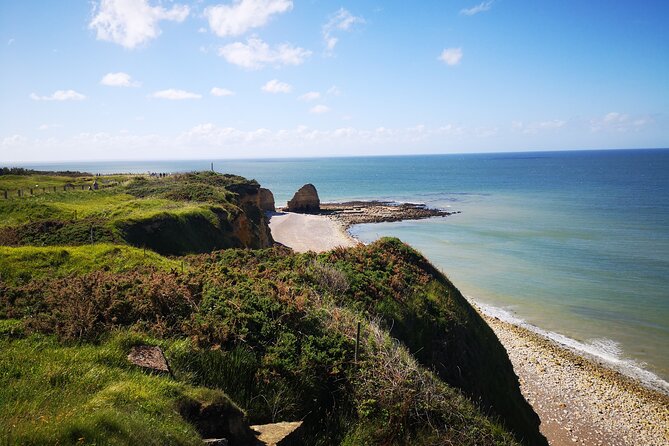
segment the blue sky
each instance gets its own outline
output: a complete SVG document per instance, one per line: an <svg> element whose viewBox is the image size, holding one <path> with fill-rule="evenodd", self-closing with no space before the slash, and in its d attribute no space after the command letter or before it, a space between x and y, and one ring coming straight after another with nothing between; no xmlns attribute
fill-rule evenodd
<svg viewBox="0 0 669 446"><path fill-rule="evenodd" d="M439 153L661 147L669 147L669 1L500 0L384 1L253 0L203 1L116 0L44 2L43 0L0 1L0 161L232 158Z"/></svg>

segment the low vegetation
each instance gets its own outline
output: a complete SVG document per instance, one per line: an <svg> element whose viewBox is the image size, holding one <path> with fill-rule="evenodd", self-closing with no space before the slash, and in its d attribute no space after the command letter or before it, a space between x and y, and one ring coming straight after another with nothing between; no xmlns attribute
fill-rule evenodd
<svg viewBox="0 0 669 446"><path fill-rule="evenodd" d="M244 420L244 426L277 421L304 420L300 442L311 445L484 445L547 444L538 432L538 420L519 392L518 384L502 346L451 283L414 250L395 239L383 239L371 245L319 254L297 254L283 247L253 250L227 249L172 258L129 245L127 234L111 231L112 236L121 235L119 243L0 247L0 444L201 444L201 436L210 434L194 416L198 408L216 405L229 417ZM116 192L88 195L101 198L98 209L92 199L90 217L106 212L105 223L132 220L125 217L109 217L116 206L143 200L183 204L182 208L212 205L252 220L254 183L236 177L211 174L197 174L169 180L133 179ZM161 346L170 363L171 375L150 374L130 364L126 358L131 347L141 344ZM233 444L244 444L244 435L231 438ZM179 233L169 233L176 244ZM362 336L356 347L358 327Z"/></svg>

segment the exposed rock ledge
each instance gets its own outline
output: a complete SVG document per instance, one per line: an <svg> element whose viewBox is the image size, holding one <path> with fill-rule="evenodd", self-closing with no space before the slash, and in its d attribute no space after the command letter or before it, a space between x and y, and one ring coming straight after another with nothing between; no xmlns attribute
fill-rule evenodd
<svg viewBox="0 0 669 446"><path fill-rule="evenodd" d="M424 219L434 217L443 217L459 213L460 211L451 212L442 210L429 208L425 204L405 203L401 203L373 200L375 201L353 201L341 203L321 203L319 214L327 215L348 227L352 225L366 223L391 222L405 220L413 220Z"/></svg>

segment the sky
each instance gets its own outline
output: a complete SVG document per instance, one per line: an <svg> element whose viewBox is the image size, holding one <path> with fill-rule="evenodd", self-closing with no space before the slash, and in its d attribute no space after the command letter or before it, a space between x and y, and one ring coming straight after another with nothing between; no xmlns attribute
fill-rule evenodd
<svg viewBox="0 0 669 446"><path fill-rule="evenodd" d="M669 147L669 3L665 0L438 0L434 1L230 0L110 0L88 1L0 0L0 163L46 161L256 158L487 152Z"/></svg>

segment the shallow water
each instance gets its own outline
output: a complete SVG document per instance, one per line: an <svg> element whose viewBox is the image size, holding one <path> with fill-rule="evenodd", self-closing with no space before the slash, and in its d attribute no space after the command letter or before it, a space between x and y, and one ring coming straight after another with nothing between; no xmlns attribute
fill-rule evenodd
<svg viewBox="0 0 669 446"><path fill-rule="evenodd" d="M350 231L364 242L388 235L396 236L418 248L465 293L478 301L496 307L546 331L567 336L604 357L635 362L665 379L669 379L669 170L669 150L632 150L628 151L606 151L353 158L215 161L216 170L254 178L274 192L278 204L285 203L304 182L315 184L323 201L340 201L350 199L386 199L426 203L430 206L463 211L450 217L419 221L360 225ZM74 163L34 166L43 169L66 168L97 172L185 171L210 168L209 161Z"/></svg>

